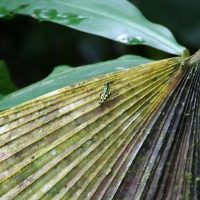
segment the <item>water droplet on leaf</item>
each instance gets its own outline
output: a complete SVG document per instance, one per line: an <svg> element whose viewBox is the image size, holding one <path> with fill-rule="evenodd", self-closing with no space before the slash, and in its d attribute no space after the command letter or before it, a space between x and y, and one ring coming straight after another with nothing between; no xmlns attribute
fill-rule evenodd
<svg viewBox="0 0 200 200"><path fill-rule="evenodd" d="M131 36L131 35L127 33L124 33L122 34L117 37L117 40L123 43L130 44L142 44L146 41L140 36Z"/></svg>

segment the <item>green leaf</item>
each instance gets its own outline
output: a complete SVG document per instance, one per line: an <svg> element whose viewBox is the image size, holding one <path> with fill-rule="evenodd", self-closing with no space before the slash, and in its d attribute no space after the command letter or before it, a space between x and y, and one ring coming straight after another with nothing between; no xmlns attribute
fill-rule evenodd
<svg viewBox="0 0 200 200"><path fill-rule="evenodd" d="M0 97L1 97L17 90L18 88L12 83L9 72L4 61L0 61Z"/></svg>
<svg viewBox="0 0 200 200"><path fill-rule="evenodd" d="M177 43L175 39L169 30L162 26L149 22L133 4L125 0L54 0L0 0L0 16L11 16L15 14L24 14L29 15L41 21L51 21L86 32L98 35L127 44L139 44L148 45L173 54L182 55L184 54L185 48Z"/></svg>
<svg viewBox="0 0 200 200"><path fill-rule="evenodd" d="M48 77L41 81L31 85L18 91L4 97L0 99L0 111L8 109L40 96L60 88L91 78L120 70L136 66L154 61L149 59L148 59L137 56L127 55L114 60L99 63L80 67L73 68L69 66L62 66L56 67L52 73Z"/></svg>

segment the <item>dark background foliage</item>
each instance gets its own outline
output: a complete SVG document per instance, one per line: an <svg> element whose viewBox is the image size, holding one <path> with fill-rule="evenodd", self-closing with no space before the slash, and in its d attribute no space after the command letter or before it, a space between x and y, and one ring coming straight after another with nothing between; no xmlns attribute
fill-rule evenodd
<svg viewBox="0 0 200 200"><path fill-rule="evenodd" d="M49 22L40 22L30 17L17 15L12 19L0 19L0 59L4 59L9 69L14 83L19 87L24 87L45 78L53 69L55 67L59 65L69 65L74 67L114 59L126 54L134 54L144 56L153 59L162 59L174 56L147 46L130 46L118 43L98 36L92 35ZM139 9L150 21L161 24L170 29L180 44L188 48L191 54L198 50L200 45L200 20L198 16L200 8L200 2L196 1L190 2L186 0L179 0L175 1L165 0L145 0L141 1L137 0L129 0L136 5Z"/></svg>

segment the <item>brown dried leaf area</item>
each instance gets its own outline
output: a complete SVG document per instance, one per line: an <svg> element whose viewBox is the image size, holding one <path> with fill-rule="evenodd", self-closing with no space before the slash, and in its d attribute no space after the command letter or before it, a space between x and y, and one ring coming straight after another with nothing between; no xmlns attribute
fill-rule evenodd
<svg viewBox="0 0 200 200"><path fill-rule="evenodd" d="M198 54L184 61L184 58L172 58L147 64L95 78L60 89L11 109L0 113L0 199L6 200L11 199L65 199L69 200L102 199L154 199L200 199L200 165L199 158L200 148L199 144L200 134L200 115L199 98L200 68L198 62L199 56ZM100 106L99 102L106 82L109 82L109 94Z"/></svg>

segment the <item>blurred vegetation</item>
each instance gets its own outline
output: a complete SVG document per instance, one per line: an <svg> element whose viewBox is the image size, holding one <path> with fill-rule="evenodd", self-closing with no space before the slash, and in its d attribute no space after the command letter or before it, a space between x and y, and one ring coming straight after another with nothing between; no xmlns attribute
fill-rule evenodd
<svg viewBox="0 0 200 200"><path fill-rule="evenodd" d="M9 20L5 19L0 19L0 59L4 59L7 65L14 83L21 88L38 81L44 78L51 73L54 67L60 65L69 65L74 67L114 59L127 54L134 54L146 57L152 59L161 59L174 56L144 45L131 46L112 41L108 39L82 32L50 22L40 22L30 17L17 15L14 19ZM181 1L171 1L167 0L161 1L155 0L149 1L129 0L134 4L139 8L139 9L150 21L161 24L170 29L180 44L187 47L192 55L197 50L200 45L200 39L198 36L198 31L200 31L200 24L197 17L199 13L200 3L196 1L192 3L185 0Z"/></svg>
<svg viewBox="0 0 200 200"><path fill-rule="evenodd" d="M174 0L161 0L163 1L157 0L128 0L131 2L141 11L146 18L152 22L156 23L161 24L169 29L173 34L177 40L181 45L186 46L189 50L191 55L195 53L199 49L200 45L200 20L199 16L200 6L200 1L196 1L180 0L172 1Z"/></svg>

